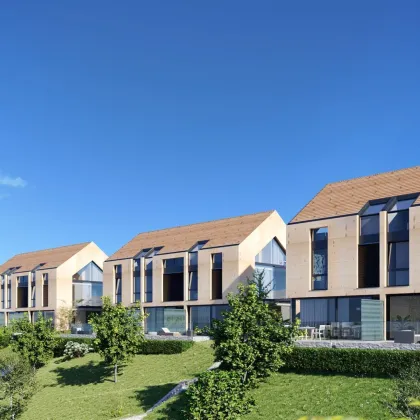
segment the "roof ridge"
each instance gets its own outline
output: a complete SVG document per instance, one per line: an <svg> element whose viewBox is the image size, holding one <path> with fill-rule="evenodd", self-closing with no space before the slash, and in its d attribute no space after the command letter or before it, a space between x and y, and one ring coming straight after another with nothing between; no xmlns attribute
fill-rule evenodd
<svg viewBox="0 0 420 420"><path fill-rule="evenodd" d="M374 174L361 176L333 182L326 184L324 188L323 189L328 186L345 183L349 182L366 178L370 178L384 175L399 172L405 171L413 169L420 169L420 165L416 165L418 166L409 167L383 172L376 173Z"/></svg>
<svg viewBox="0 0 420 420"><path fill-rule="evenodd" d="M270 211L266 211L253 213L230 217L217 219L213 220L209 220L204 222L197 222L184 225L181 225L169 227L158 229L142 232L140 232L133 237L133 239L142 234L151 233L153 233L166 230L174 229L183 228L191 226L200 225L211 223L233 219L238 219L243 217L254 216L261 214L265 214L266 212L267 216L277 210L268 210Z"/></svg>
<svg viewBox="0 0 420 420"><path fill-rule="evenodd" d="M65 248L75 246L82 245L86 245L92 242L92 241L88 242L84 242L73 244L50 248L35 250L36 251L31 251L15 254L12 258L29 254L33 254L39 252L56 250L61 248Z"/></svg>

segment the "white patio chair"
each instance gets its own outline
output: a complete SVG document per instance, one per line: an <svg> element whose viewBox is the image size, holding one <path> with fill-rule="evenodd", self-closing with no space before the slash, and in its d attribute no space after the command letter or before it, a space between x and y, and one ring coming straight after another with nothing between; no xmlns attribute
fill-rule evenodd
<svg viewBox="0 0 420 420"><path fill-rule="evenodd" d="M326 325L320 325L319 329L315 329L314 332L314 338L319 338L321 340L326 338L326 329L327 331Z"/></svg>

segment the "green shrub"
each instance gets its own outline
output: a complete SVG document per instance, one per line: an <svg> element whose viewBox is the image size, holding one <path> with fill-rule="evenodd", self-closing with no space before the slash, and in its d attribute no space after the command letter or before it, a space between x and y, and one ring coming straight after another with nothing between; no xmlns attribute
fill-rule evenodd
<svg viewBox="0 0 420 420"><path fill-rule="evenodd" d="M184 413L186 419L193 420L227 420L238 419L242 416L250 412L255 403L253 399L247 395L247 387L242 384L242 376L239 372L233 371L214 370L203 373L199 376L197 382L191 385L186 392L187 403L187 407Z"/></svg>
<svg viewBox="0 0 420 420"><path fill-rule="evenodd" d="M60 337L56 340L56 344L54 350L54 357L61 357L65 356L65 352L66 344L70 342L76 343L85 344L89 347L87 348L92 348L93 346L93 339L88 337L77 337L73 338L67 337Z"/></svg>
<svg viewBox="0 0 420 420"><path fill-rule="evenodd" d="M84 356L89 353L90 349L88 345L85 343L79 343L72 341L70 341L66 343L64 351L64 357L69 360L75 358L79 358Z"/></svg>
<svg viewBox="0 0 420 420"><path fill-rule="evenodd" d="M4 348L8 347L11 341L12 333L11 329L7 327L0 327L0 348Z"/></svg>
<svg viewBox="0 0 420 420"><path fill-rule="evenodd" d="M188 340L159 340L146 340L140 344L138 354L174 354L181 353L187 350L193 346L195 342Z"/></svg>
<svg viewBox="0 0 420 420"><path fill-rule="evenodd" d="M401 369L420 363L420 351L398 350L354 349L322 348L311 348L295 347L292 353L284 355L285 365L285 369L300 371L322 372L356 374L382 376L395 375L399 373Z"/></svg>

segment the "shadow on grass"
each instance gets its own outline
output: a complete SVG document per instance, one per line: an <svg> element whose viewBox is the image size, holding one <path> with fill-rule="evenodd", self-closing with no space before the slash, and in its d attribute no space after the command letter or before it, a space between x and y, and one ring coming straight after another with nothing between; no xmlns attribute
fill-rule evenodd
<svg viewBox="0 0 420 420"><path fill-rule="evenodd" d="M148 386L144 389L139 390L135 391L134 399L136 399L143 410L146 411L152 407L162 398L174 388L176 387L177 383L168 383L168 384Z"/></svg>
<svg viewBox="0 0 420 420"><path fill-rule="evenodd" d="M156 419L163 420L184 420L186 416L182 413L186 408L186 396L184 392L179 395L171 399L162 406L154 411Z"/></svg>
<svg viewBox="0 0 420 420"><path fill-rule="evenodd" d="M91 384L98 384L106 381L113 382L113 368L108 366L102 362L99 363L91 361L80 366L64 367L58 367L52 371L57 374L57 384L51 385L49 386L81 386Z"/></svg>

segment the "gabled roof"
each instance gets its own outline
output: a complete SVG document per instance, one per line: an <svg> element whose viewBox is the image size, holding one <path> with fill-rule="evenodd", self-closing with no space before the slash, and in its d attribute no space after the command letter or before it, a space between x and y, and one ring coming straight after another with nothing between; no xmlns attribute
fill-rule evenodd
<svg viewBox="0 0 420 420"><path fill-rule="evenodd" d="M41 264L44 264L39 268L44 269L55 268L64 263L74 255L88 245L90 242L83 243L72 245L37 251L19 254L16 255L0 266L0 274L2 274L10 268L18 268L13 272L17 273L22 272L27 272L31 271Z"/></svg>
<svg viewBox="0 0 420 420"><path fill-rule="evenodd" d="M291 223L301 222L347 215L358 213L367 202L371 200L386 198L415 193L420 193L420 166L352 179L344 181L328 184L292 219ZM419 196L413 205L420 205L420 198Z"/></svg>
<svg viewBox="0 0 420 420"><path fill-rule="evenodd" d="M107 261L130 258L134 258L141 250L158 247L164 247L156 254L162 254L186 251L190 249L199 241L207 241L202 249L233 245L238 245L248 236L266 219L275 211L259 213L207 222L141 233L109 257Z"/></svg>

